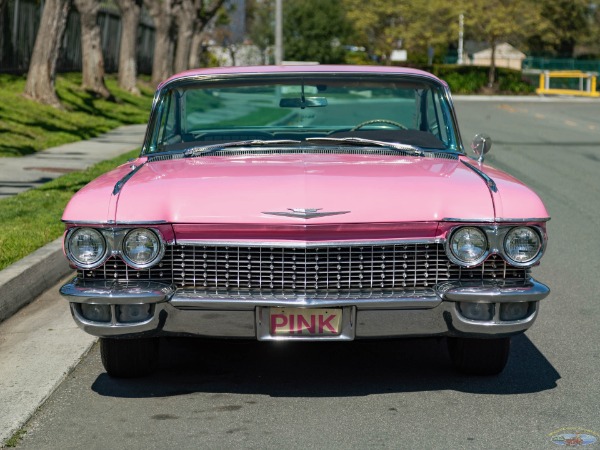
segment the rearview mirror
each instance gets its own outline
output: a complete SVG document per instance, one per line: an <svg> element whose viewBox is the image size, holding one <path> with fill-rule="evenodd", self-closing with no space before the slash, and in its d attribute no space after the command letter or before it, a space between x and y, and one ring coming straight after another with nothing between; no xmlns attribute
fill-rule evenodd
<svg viewBox="0 0 600 450"><path fill-rule="evenodd" d="M328 103L326 98L322 97L306 97L302 98L298 97L299 98L281 98L279 105L280 107L295 108L299 108L303 109L309 107L325 107Z"/></svg>

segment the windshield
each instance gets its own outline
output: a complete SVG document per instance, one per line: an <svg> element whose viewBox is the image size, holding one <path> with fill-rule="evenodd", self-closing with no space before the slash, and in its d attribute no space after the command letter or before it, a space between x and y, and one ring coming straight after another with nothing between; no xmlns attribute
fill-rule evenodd
<svg viewBox="0 0 600 450"><path fill-rule="evenodd" d="M193 147L236 141L259 140L297 140L313 146L323 142L318 140L311 142L307 138L360 138L405 144L427 149L460 151L452 114L443 87L435 82L421 77L332 74L288 74L279 76L240 76L202 80L181 80L162 89L153 113L149 138L144 147L144 154L187 149Z"/></svg>

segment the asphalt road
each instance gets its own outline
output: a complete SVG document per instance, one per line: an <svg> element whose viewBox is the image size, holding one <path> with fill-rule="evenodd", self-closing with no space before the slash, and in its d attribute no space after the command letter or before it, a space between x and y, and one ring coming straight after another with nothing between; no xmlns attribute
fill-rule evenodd
<svg viewBox="0 0 600 450"><path fill-rule="evenodd" d="M208 344L191 340L169 340L162 342L162 358L158 374L141 380L113 380L104 373L95 347L26 426L27 433L18 448L46 449L103 448L282 448L553 449L552 435L567 434L570 428L600 436L600 314L598 236L600 225L600 104L587 102L477 102L455 101L465 144L476 132L487 131L495 141L488 162L509 172L534 187L544 200L553 219L549 224L550 244L541 266L534 270L534 276L551 287L553 293L544 301L536 325L525 334L515 338L508 366L500 376L491 378L462 377L453 372L442 342L435 340L279 345L252 342ZM600 448L600 439L590 448Z"/></svg>

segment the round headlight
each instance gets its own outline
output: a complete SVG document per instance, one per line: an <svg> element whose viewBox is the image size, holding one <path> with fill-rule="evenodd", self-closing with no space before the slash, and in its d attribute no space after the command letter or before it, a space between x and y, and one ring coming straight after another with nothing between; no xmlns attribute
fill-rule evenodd
<svg viewBox="0 0 600 450"><path fill-rule="evenodd" d="M487 239L485 234L481 229L473 227L463 227L454 232L450 239L450 250L457 262L467 265L475 265L482 261L486 254L488 247Z"/></svg>
<svg viewBox="0 0 600 450"><path fill-rule="evenodd" d="M150 230L141 228L130 231L125 237L123 243L123 255L129 264L137 268L145 268L150 266L160 258L162 248L160 240L156 234Z"/></svg>
<svg viewBox="0 0 600 450"><path fill-rule="evenodd" d="M67 254L71 260L78 266L82 268L92 268L102 261L107 252L107 245L103 236L98 230L91 228L78 228L69 235L67 243Z"/></svg>
<svg viewBox="0 0 600 450"><path fill-rule="evenodd" d="M505 252L508 257L509 258L516 263L522 264L527 263L535 259L538 255L542 246L541 240L539 235L534 229L527 227L517 227L510 230L505 237L504 246Z"/></svg>

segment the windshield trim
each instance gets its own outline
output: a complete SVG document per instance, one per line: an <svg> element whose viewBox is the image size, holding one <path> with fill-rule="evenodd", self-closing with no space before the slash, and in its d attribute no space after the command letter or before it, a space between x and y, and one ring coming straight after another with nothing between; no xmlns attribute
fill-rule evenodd
<svg viewBox="0 0 600 450"><path fill-rule="evenodd" d="M307 72L257 73L213 74L201 75L195 74L172 79L161 85L155 96L143 146L142 147L141 156L160 154L170 150L164 150L152 149L151 143L155 135L157 127L157 121L166 96L174 89L188 89L194 85L204 87L214 83L225 86L229 84L233 84L258 81L262 84L297 81L299 77L322 78L334 77L352 80L380 82L384 81L395 82L409 82L424 83L438 90L440 101L444 103L443 114L453 146L449 148L435 149L436 152L454 152L465 155L465 153L451 96L447 85L433 76L425 73L421 74L408 73L410 74L384 72L386 73L352 71L336 72ZM403 144L399 140L397 144Z"/></svg>

